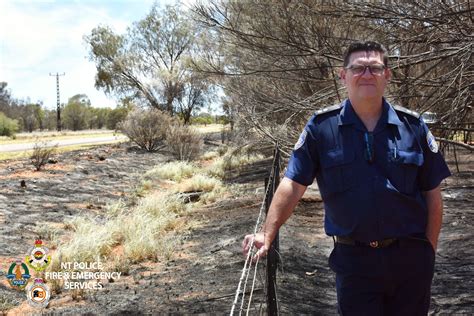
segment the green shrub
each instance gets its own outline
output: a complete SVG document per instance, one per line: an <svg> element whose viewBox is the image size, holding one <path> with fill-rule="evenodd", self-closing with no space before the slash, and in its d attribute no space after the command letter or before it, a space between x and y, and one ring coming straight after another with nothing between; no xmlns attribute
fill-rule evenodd
<svg viewBox="0 0 474 316"><path fill-rule="evenodd" d="M205 125L212 124L214 122L212 117L210 116L199 116L191 119L192 124L198 124Z"/></svg>
<svg viewBox="0 0 474 316"><path fill-rule="evenodd" d="M145 109L135 109L127 115L127 118L121 123L119 125L120 130L133 142L137 144L141 148L150 152L158 149L164 142L166 138L167 132L174 121L169 115L159 110L155 109L143 110Z"/></svg>
<svg viewBox="0 0 474 316"><path fill-rule="evenodd" d="M0 136L4 136L13 137L16 132L17 132L19 128L18 121L16 120L11 119L6 116L1 112L0 113Z"/></svg>

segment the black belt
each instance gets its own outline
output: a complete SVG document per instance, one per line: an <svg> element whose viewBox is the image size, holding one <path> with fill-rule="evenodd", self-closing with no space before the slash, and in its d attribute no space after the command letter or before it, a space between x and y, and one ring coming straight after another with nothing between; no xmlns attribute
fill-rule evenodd
<svg viewBox="0 0 474 316"><path fill-rule="evenodd" d="M367 242L363 242L357 241L349 237L337 236L336 236L334 240L338 243L349 245L358 246L368 246L374 248L383 248L388 246L399 240L396 238L392 238Z"/></svg>

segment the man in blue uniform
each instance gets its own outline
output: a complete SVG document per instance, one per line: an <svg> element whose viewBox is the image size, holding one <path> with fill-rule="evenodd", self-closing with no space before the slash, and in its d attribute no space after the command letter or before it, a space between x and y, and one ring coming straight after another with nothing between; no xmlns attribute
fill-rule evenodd
<svg viewBox="0 0 474 316"><path fill-rule="evenodd" d="M335 271L339 314L348 315L426 315L429 309L431 281L433 276L435 255L442 218L442 202L439 183L451 174L438 150L436 141L419 114L404 108L393 106L383 98L384 90L392 74L387 65L387 55L383 46L374 42L356 42L349 47L344 57L344 66L339 75L347 89L348 99L341 104L316 111L305 127L294 149L284 178L278 187L261 233L244 236L243 251L248 253L252 239L258 250L254 258L265 256L279 228L289 217L308 186L316 179L324 202L326 233L334 238L335 246L329 258L330 268Z"/></svg>

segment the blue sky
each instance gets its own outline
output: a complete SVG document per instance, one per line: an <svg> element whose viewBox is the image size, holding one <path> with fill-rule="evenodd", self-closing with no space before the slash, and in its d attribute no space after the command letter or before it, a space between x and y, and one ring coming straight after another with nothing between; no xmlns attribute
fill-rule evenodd
<svg viewBox="0 0 474 316"><path fill-rule="evenodd" d="M126 28L146 15L155 1L151 0L64 0L60 1L42 0L0 0L0 81L6 81L14 98L23 99L30 98L31 102L42 101L46 109L56 109L56 78L48 75L52 73L66 73L60 80L61 103L66 102L68 98L76 94L83 93L88 95L94 107L114 107L117 101L108 97L101 91L96 90L94 86L94 78L96 70L93 62L88 61L88 53L83 37L98 25L109 25L116 33L124 33ZM161 6L175 3L175 0L160 0L156 2ZM183 1L185 6L189 6L190 1Z"/></svg>

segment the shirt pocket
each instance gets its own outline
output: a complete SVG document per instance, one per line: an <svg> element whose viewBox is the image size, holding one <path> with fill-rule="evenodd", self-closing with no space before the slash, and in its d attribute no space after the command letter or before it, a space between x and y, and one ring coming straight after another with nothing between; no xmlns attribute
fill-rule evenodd
<svg viewBox="0 0 474 316"><path fill-rule="evenodd" d="M424 159L422 153L414 151L409 151L399 150L396 157L393 156L393 152L389 153L389 160L391 163L390 171L391 169L391 180L396 188L401 192L407 194L413 194L417 187L417 178L419 167L423 165Z"/></svg>
<svg viewBox="0 0 474 316"><path fill-rule="evenodd" d="M327 195L345 191L355 185L355 180L353 176L354 170L353 164L355 157L354 151L349 148L339 149L335 149L324 152L321 156L321 172L323 183L319 189L323 195Z"/></svg>

